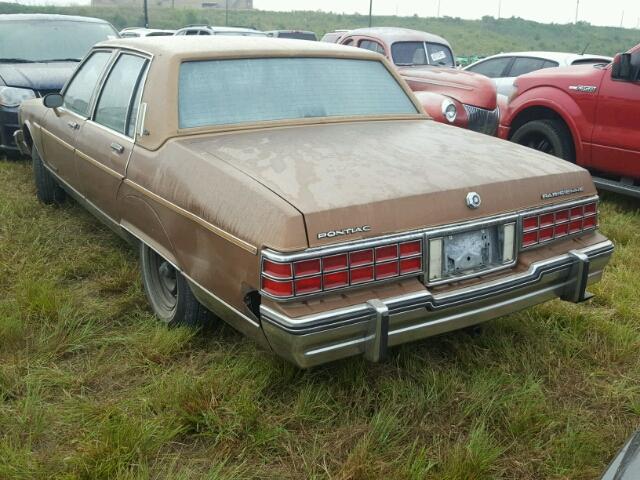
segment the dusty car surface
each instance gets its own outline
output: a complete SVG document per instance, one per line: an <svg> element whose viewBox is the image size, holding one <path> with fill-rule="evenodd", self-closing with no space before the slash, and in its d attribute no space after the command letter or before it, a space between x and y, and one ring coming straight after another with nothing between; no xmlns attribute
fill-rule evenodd
<svg viewBox="0 0 640 480"><path fill-rule="evenodd" d="M424 108L431 117L438 121L492 135L496 134L500 117L496 96L496 88L492 81L483 75L463 71L455 68L455 58L450 45L444 38L425 32L401 28L377 27L353 30L346 33L336 41L340 44L362 48L382 54L390 60L418 97Z"/></svg>
<svg viewBox="0 0 640 480"><path fill-rule="evenodd" d="M143 283L153 310L164 322L194 324L207 317L207 309L301 368L359 354L378 361L388 347L472 325L557 297L577 303L587 298L586 285L599 280L614 247L597 229L597 197L589 175L583 168L508 142L442 125L429 119L404 81L382 56L363 50L315 42L275 41L236 37L209 39L187 37L115 40L97 45L62 92L26 102L21 109L22 148L31 151L38 197L51 204L70 194L123 236L139 243Z"/></svg>

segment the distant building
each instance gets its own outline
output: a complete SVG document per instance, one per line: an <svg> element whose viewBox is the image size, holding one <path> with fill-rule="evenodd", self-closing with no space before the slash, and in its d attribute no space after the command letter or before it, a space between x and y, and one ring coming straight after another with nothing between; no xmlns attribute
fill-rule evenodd
<svg viewBox="0 0 640 480"><path fill-rule="evenodd" d="M149 7L187 8L206 8L225 9L227 6L227 1L229 9L244 9L246 10L253 9L253 0L147 0ZM142 5L142 0L91 0L91 5L99 7L133 7Z"/></svg>

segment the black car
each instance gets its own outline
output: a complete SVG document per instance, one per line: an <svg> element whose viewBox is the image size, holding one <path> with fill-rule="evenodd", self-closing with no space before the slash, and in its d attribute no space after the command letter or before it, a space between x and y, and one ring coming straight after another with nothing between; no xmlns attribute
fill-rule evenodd
<svg viewBox="0 0 640 480"><path fill-rule="evenodd" d="M18 152L13 136L18 127L18 108L21 102L27 99L43 96L49 92L59 92L75 69L78 63L95 43L120 36L113 26L105 21L92 18L61 15L29 14L0 15L0 153Z"/></svg>

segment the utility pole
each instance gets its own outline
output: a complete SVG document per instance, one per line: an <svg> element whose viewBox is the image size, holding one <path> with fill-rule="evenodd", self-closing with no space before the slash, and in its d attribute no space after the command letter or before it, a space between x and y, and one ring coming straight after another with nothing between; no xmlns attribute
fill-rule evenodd
<svg viewBox="0 0 640 480"><path fill-rule="evenodd" d="M143 0L143 4L144 20L144 26L145 28L149 28L148 8L147 1L148 0Z"/></svg>
<svg viewBox="0 0 640 480"><path fill-rule="evenodd" d="M229 0L225 0L225 26L228 26L229 7Z"/></svg>
<svg viewBox="0 0 640 480"><path fill-rule="evenodd" d="M624 13L625 13L623 9L622 14L620 26L620 28L623 28L624 17Z"/></svg>
<svg viewBox="0 0 640 480"><path fill-rule="evenodd" d="M578 22L579 12L579 8L580 0L577 0L576 9L575 20L575 24L579 23Z"/></svg>
<svg viewBox="0 0 640 480"><path fill-rule="evenodd" d="M496 18L500 19L501 17L501 6L502 0L499 0L498 5L498 17Z"/></svg>
<svg viewBox="0 0 640 480"><path fill-rule="evenodd" d="M373 0L370 0L369 18L369 27L372 27L372 8Z"/></svg>
<svg viewBox="0 0 640 480"><path fill-rule="evenodd" d="M440 18L440 14L441 0L438 0L437 15L438 18Z"/></svg>

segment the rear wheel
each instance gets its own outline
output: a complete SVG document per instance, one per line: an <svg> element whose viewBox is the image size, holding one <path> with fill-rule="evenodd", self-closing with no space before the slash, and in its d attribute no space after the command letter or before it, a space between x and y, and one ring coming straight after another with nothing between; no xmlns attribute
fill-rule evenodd
<svg viewBox="0 0 640 480"><path fill-rule="evenodd" d="M211 315L205 307L200 304L193 294L185 278L172 264L146 245L141 242L140 251L140 259L144 289L153 311L160 320L171 326L183 325L194 326L203 326L210 320Z"/></svg>
<svg viewBox="0 0 640 480"><path fill-rule="evenodd" d="M36 189L36 194L39 200L45 204L60 204L65 200L66 194L49 171L45 167L34 145L32 148L32 154L33 172Z"/></svg>
<svg viewBox="0 0 640 480"><path fill-rule="evenodd" d="M513 135L511 139L514 142L557 157L571 162L575 161L574 151L572 138L570 132L564 123L558 120L550 119L544 120L535 120L522 125Z"/></svg>

